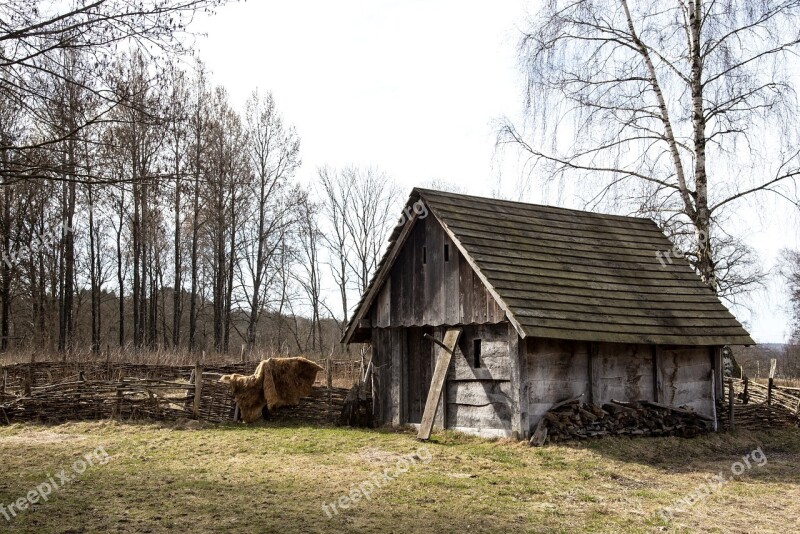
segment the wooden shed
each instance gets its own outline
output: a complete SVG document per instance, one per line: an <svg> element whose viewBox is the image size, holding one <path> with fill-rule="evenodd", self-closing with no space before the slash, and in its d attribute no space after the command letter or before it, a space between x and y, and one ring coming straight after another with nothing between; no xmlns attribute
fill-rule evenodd
<svg viewBox="0 0 800 534"><path fill-rule="evenodd" d="M453 429L486 436L527 436L553 403L582 394L587 402L647 400L673 406L685 406L709 416L722 392L721 349L724 345L754 345L748 333L684 260L669 253L674 246L651 219L609 215L420 189L414 189L374 276L348 324L343 343L368 343L372 346L374 416L379 423L420 424L445 332L460 330L456 347L449 355L440 395L435 401L434 427Z"/></svg>

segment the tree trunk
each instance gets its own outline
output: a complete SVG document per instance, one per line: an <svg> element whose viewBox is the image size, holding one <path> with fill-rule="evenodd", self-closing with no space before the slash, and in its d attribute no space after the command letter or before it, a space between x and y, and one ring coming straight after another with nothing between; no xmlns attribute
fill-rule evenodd
<svg viewBox="0 0 800 534"><path fill-rule="evenodd" d="M120 193L119 216L119 225L116 231L117 274L117 279L119 292L118 299L118 327L119 347L124 349L125 341L125 317L124 268L122 246L122 235L124 220L124 206L125 192L123 186Z"/></svg>
<svg viewBox="0 0 800 534"><path fill-rule="evenodd" d="M174 224L175 228L174 245L174 280L173 303L173 322L172 345L175 350L180 344L180 336L182 312L182 282L181 273L182 267L180 214L181 204L181 183L179 173L180 171L178 161L177 150L176 148L175 186L174 209Z"/></svg>
<svg viewBox="0 0 800 534"><path fill-rule="evenodd" d="M697 242L697 267L703 282L716 292L718 287L713 258L710 231L710 213L708 205L708 179L706 167L706 123L703 104L703 96L701 46L702 13L700 0L696 0L688 4L689 14L689 24L691 39L690 51L691 55L691 86L693 107L692 111L693 119L693 137L695 157L695 165L696 197L695 201L696 211L695 230Z"/></svg>

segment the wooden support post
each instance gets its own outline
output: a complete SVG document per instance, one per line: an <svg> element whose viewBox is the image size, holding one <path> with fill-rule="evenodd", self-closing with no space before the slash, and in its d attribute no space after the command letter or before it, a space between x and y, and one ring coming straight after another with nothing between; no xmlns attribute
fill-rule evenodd
<svg viewBox="0 0 800 534"><path fill-rule="evenodd" d="M512 324L508 322L508 352L510 360L511 382L510 400L511 404L511 424L512 438L518 440L527 440L530 433L530 425L528 413L528 386L526 341L521 338Z"/></svg>
<svg viewBox="0 0 800 534"><path fill-rule="evenodd" d="M729 379L728 384L728 393L729 415L729 431L733 431L735 427L734 412L734 386L733 379Z"/></svg>
<svg viewBox="0 0 800 534"><path fill-rule="evenodd" d="M240 359L243 364L245 361L245 350L246 344L243 343L241 346L241 350Z"/></svg>
<svg viewBox="0 0 800 534"><path fill-rule="evenodd" d="M4 366L0 363L0 370L2 370L2 373L0 373L1 377L0 378L0 395L4 394L6 389L7 379L7 371Z"/></svg>
<svg viewBox="0 0 800 534"><path fill-rule="evenodd" d="M663 396L662 387L661 360L661 356L659 348L657 345L652 345L653 387L653 392L654 402L660 403Z"/></svg>
<svg viewBox="0 0 800 534"><path fill-rule="evenodd" d="M202 388L202 384L203 378L202 379L203 369L202 364L198 362L195 367L194 374L194 393L193 412L193 416L195 419L199 419L199 415L201 403Z"/></svg>
<svg viewBox="0 0 800 534"><path fill-rule="evenodd" d="M437 408L440 401L442 392L450 362L459 338L462 332L462 328L449 328L446 332L444 338L444 344L446 349L439 346L436 367L431 382L418 434L417 439L422 440L429 440Z"/></svg>
<svg viewBox="0 0 800 534"><path fill-rule="evenodd" d="M588 399L590 404L598 404L602 402L600 391L600 376L601 366L598 361L599 349L599 344L595 342L590 342L588 347L589 373L589 384Z"/></svg>

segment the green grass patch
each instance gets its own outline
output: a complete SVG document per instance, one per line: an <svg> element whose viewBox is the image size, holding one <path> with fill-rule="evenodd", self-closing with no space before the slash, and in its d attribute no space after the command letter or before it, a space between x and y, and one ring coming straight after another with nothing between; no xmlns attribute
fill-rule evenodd
<svg viewBox="0 0 800 534"><path fill-rule="evenodd" d="M505 440L487 441L450 432L436 433L430 443L417 442L412 433L267 424L252 427L230 424L189 429L182 425L95 422L54 425L14 425L0 428L0 504L10 505L60 470L71 470L74 462L100 445L109 454L109 462L91 467L40 502L8 521L0 513L0 532L281 532L492 532L631 532L720 530L782 531L800 516L800 433L796 431L720 434L693 439L610 439L535 449ZM760 445L769 460L763 467L755 467L667 522L656 511L686 496L716 472L729 470L732 464ZM323 506L334 502L389 469L397 475L329 518ZM398 464L425 446L430 462L418 458L405 473L396 473Z"/></svg>

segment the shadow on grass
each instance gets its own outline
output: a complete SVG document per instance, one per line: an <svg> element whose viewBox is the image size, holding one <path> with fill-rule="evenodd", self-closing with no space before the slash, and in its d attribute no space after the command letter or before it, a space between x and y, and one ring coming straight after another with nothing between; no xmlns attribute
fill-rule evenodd
<svg viewBox="0 0 800 534"><path fill-rule="evenodd" d="M748 478L800 484L800 472L797 467L800 462L800 429L783 429L770 431L756 432L749 431L719 432L693 438L630 438L616 437L566 444L550 448L555 450L568 449L588 451L618 462L635 463L674 473L708 472L712 475L721 471L728 476L731 472L731 467L738 462L753 465L745 471ZM754 460L762 458L760 453L753 453L759 448L767 462Z"/></svg>

